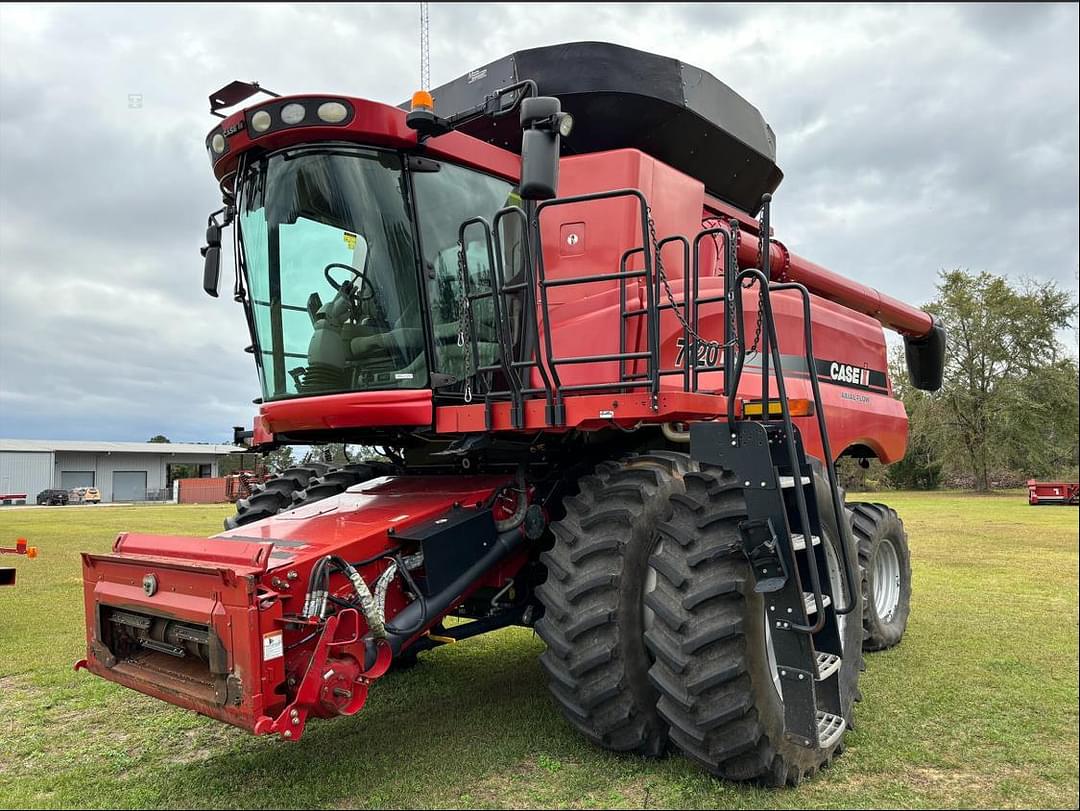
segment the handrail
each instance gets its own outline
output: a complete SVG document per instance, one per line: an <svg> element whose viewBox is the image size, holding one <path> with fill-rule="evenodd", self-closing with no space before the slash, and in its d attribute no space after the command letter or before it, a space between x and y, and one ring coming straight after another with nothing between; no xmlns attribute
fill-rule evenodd
<svg viewBox="0 0 1080 811"><path fill-rule="evenodd" d="M654 411L659 410L659 328L654 280L654 258L649 237L649 210L646 198L639 189L627 189L611 190L543 201L536 206L532 226L535 233L540 234L540 217L545 210L559 206L625 197L635 198L639 207L644 263L644 271L627 271L551 280L547 279L542 248L536 252L537 285L539 289L544 322L545 355L551 375L554 391L553 417L558 425L564 422L563 392L594 389L609 390L620 388L640 388L646 381L650 390L651 404ZM613 385L563 386L558 373L558 366L566 361L555 356L550 321L549 287L617 280L622 286L627 278L643 278L645 282L647 314L646 323L650 372L648 380L641 383L620 379ZM604 362L619 361L622 379L623 360L630 359L625 351L607 355L575 356L575 362Z"/></svg>
<svg viewBox="0 0 1080 811"><path fill-rule="evenodd" d="M853 565L848 556L848 545L851 541L848 523L844 518L844 507L839 495L839 486L832 455L821 395L813 347L810 296L808 289L800 283L791 283L770 284L771 291L797 290L802 300L804 324L804 350L814 401L816 416L837 527L841 537L841 556L843 560L845 577L850 603L842 609L836 605L836 599L834 594L834 609L838 615L850 613L856 605L857 594Z"/></svg>
<svg viewBox="0 0 1080 811"><path fill-rule="evenodd" d="M777 386L785 432L785 445L789 462L796 484L794 491L799 520L804 534L808 534L810 524L804 489L801 485L802 473L799 463L783 373L768 289L769 279L760 269L752 268L741 271L735 278L736 288L741 290L743 279L751 279L761 285L765 292L761 304L764 308L763 333L768 332L770 340L769 350L773 353L776 368ZM809 570L815 605L816 618L813 624L791 623L792 630L815 634L825 626L824 605L820 579L817 565L809 565ZM733 406L738 378L741 374L746 354L742 296L737 294L736 299L739 355L736 372L736 380L728 397L728 408L729 422L734 432ZM793 569L799 594L803 593L801 574L796 565ZM769 402L765 400L765 409L767 414ZM809 619L804 605L803 616Z"/></svg>

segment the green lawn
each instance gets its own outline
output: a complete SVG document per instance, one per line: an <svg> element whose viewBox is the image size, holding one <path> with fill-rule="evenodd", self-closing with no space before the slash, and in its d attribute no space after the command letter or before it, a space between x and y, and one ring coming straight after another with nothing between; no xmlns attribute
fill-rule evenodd
<svg viewBox="0 0 1080 811"><path fill-rule="evenodd" d="M0 546L23 534L42 550L38 560L3 558L20 568L18 586L0 591L0 806L337 807L627 807L744 808L1007 806L1078 807L1078 512L1064 507L1029 508L1023 494L994 495L889 493L875 496L896 507L908 526L915 563L913 608L907 637L897 650L868 656L856 731L848 736L848 749L833 767L798 789L770 791L715 781L675 754L659 762L611 755L584 743L557 715L547 697L537 660L542 644L529 630L511 629L428 653L415 670L390 674L374 686L367 707L356 717L314 723L296 745L254 737L71 669L84 647L79 551L106 551L118 530L208 535L219 529L226 507L62 508L0 511Z"/></svg>

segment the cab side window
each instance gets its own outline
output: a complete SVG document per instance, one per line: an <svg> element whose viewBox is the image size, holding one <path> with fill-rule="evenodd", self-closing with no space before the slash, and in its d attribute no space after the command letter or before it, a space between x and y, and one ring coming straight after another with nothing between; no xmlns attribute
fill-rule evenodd
<svg viewBox="0 0 1080 811"><path fill-rule="evenodd" d="M458 346L463 291L459 259L458 230L463 221L479 216L490 222L499 209L515 204L518 199L510 182L451 164L443 164L438 172L414 173L413 177L423 257L424 275L428 286L436 356L435 365L438 371L460 378L465 374L465 352L472 349ZM490 291L490 272L487 248L481 226L471 226L466 232L465 254L471 292L476 293ZM472 328L478 346L481 365L493 364L498 357L498 341L491 299L474 301ZM520 256L520 246L508 247L511 261ZM517 273L504 259L504 274L509 278Z"/></svg>

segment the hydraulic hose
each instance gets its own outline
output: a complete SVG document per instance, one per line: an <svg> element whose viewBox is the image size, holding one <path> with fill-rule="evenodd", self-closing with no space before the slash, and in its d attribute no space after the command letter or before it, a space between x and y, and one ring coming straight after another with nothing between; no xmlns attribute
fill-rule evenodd
<svg viewBox="0 0 1080 811"><path fill-rule="evenodd" d="M500 533L515 529L523 523L528 509L528 494L524 466L520 466L517 473L515 492L519 495L514 513L508 518L495 522L496 530Z"/></svg>
<svg viewBox="0 0 1080 811"><path fill-rule="evenodd" d="M330 594L329 587L329 576L331 567L335 568L349 579L358 600L360 609L373 636L377 638L386 638L386 633L383 615L378 602L372 592L355 567L337 555L320 558L313 567L303 609L303 615L308 617L315 616L322 620L326 618ZM387 578L383 588L385 600L385 591L396 567L396 563L387 570L391 577L382 576Z"/></svg>
<svg viewBox="0 0 1080 811"><path fill-rule="evenodd" d="M335 557L334 562L351 582L360 604L361 611L364 616L372 635L376 638L385 638L387 634L381 610L377 601L371 590L360 574L352 565L340 558Z"/></svg>
<svg viewBox="0 0 1080 811"><path fill-rule="evenodd" d="M440 592L409 604L394 616L393 622L386 625L387 636L394 654L398 654L404 644L408 641L434 618L439 616L475 582L497 563L518 549L525 541L525 535L516 528L498 534L488 551Z"/></svg>

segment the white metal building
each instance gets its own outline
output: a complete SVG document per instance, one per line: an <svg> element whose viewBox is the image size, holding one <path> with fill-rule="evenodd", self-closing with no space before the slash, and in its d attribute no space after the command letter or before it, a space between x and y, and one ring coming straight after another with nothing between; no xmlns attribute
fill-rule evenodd
<svg viewBox="0 0 1080 811"><path fill-rule="evenodd" d="M166 488L171 480L170 465L197 465L200 477L218 476L218 459L241 449L231 445L180 443L93 442L87 441L0 439L0 494L25 492L28 504L34 504L38 493L46 489L70 489L83 486L98 488L103 501L141 501Z"/></svg>

